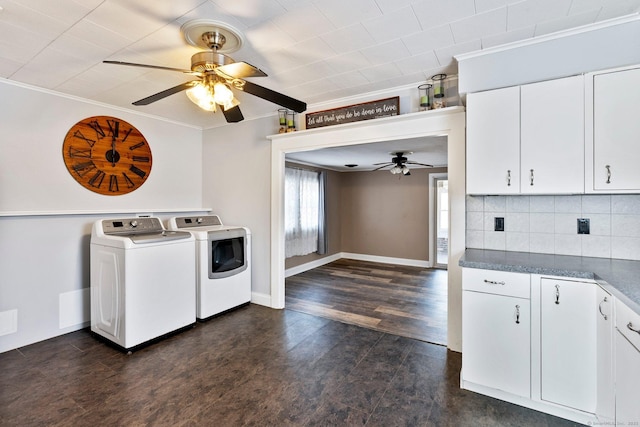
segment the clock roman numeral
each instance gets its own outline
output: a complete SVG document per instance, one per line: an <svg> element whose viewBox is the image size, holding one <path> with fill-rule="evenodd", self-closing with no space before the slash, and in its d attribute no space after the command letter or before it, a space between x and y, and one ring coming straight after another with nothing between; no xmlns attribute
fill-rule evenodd
<svg viewBox="0 0 640 427"><path fill-rule="evenodd" d="M96 134L99 139L105 137L106 134L100 125L97 120L94 120L88 123L91 128L95 130Z"/></svg>
<svg viewBox="0 0 640 427"><path fill-rule="evenodd" d="M77 130L74 133L74 137L78 138L83 140L89 144L92 148L96 141L88 138L83 135L81 131Z"/></svg>
<svg viewBox="0 0 640 427"><path fill-rule="evenodd" d="M80 149L70 146L69 149L69 157L74 158L91 158L91 149Z"/></svg>
<svg viewBox="0 0 640 427"><path fill-rule="evenodd" d="M132 156L132 160L134 161L141 162L147 162L147 164L150 160L151 159L147 156Z"/></svg>
<svg viewBox="0 0 640 427"><path fill-rule="evenodd" d="M144 146L145 144L145 142L143 141L129 147L130 150L134 150Z"/></svg>
<svg viewBox="0 0 640 427"><path fill-rule="evenodd" d="M126 133L123 139L122 138L122 142L125 142L128 137L132 131L133 129L134 128L130 128Z"/></svg>
<svg viewBox="0 0 640 427"><path fill-rule="evenodd" d="M78 173L78 175L82 177L92 170L96 168L95 164L91 161L80 163L74 165L73 168L76 173Z"/></svg>
<svg viewBox="0 0 640 427"><path fill-rule="evenodd" d="M140 177L141 178L145 178L143 177L147 174L142 170L140 169L133 165L132 165L129 170Z"/></svg>
<svg viewBox="0 0 640 427"><path fill-rule="evenodd" d="M89 179L88 183L92 186L98 188L100 187L103 181L106 174L101 170L97 170L97 172Z"/></svg>
<svg viewBox="0 0 640 427"><path fill-rule="evenodd" d="M135 185L133 181L123 172L122 174L125 180L126 184L128 188L132 188L136 186Z"/></svg>
<svg viewBox="0 0 640 427"><path fill-rule="evenodd" d="M115 138L118 138L119 134L119 128L120 122L115 120L109 120L108 118L107 122L109 129L110 134Z"/></svg>
<svg viewBox="0 0 640 427"><path fill-rule="evenodd" d="M119 190L118 181L118 177L115 175L110 175L109 186L109 191L114 192L118 192Z"/></svg>

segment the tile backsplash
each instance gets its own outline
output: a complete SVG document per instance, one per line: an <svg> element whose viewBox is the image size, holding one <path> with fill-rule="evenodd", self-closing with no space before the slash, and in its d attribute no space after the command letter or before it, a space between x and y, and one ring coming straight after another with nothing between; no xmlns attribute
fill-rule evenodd
<svg viewBox="0 0 640 427"><path fill-rule="evenodd" d="M561 196L466 196L466 247L470 248L515 251L595 257L640 260L640 195L565 195ZM590 234L577 234L577 218L586 218L590 220ZM504 217L504 232L494 231L494 217Z"/></svg>

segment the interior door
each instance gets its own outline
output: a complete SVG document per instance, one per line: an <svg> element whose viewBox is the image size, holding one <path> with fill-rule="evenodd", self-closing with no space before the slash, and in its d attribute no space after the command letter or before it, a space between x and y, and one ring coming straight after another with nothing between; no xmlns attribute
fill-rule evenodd
<svg viewBox="0 0 640 427"><path fill-rule="evenodd" d="M435 201L434 205L435 223L434 231L433 235L435 252L435 258L434 267L446 269L448 265L449 229L449 210L448 187L448 179L446 178L437 178L434 180L435 192Z"/></svg>

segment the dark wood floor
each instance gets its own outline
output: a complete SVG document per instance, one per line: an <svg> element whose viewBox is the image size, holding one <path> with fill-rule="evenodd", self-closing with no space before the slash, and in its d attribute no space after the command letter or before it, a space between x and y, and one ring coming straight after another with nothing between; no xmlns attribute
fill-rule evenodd
<svg viewBox="0 0 640 427"><path fill-rule="evenodd" d="M442 345L447 345L447 271L360 261L345 259L340 260L287 278L285 284L285 304L286 308L380 331Z"/></svg>
<svg viewBox="0 0 640 427"><path fill-rule="evenodd" d="M144 348L128 356L98 341L86 329L0 354L0 426L154 426L457 426L570 426L574 423L459 389L460 354L448 351L445 347L354 326L290 310L276 310L254 305L249 305Z"/></svg>

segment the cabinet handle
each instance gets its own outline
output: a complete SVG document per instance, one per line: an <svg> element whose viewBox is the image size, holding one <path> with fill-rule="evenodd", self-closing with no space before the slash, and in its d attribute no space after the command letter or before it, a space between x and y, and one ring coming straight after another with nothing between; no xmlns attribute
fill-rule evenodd
<svg viewBox="0 0 640 427"><path fill-rule="evenodd" d="M606 184L610 184L611 182L611 172L610 165L606 165L605 167L607 171L607 177Z"/></svg>
<svg viewBox="0 0 640 427"><path fill-rule="evenodd" d="M503 281L495 281L484 279L484 283L490 284L493 285L505 285L505 282Z"/></svg>
<svg viewBox="0 0 640 427"><path fill-rule="evenodd" d="M518 305L515 306L516 310L515 314L516 316L516 322L514 323L519 324L520 322L520 306Z"/></svg>
<svg viewBox="0 0 640 427"><path fill-rule="evenodd" d="M511 186L511 170L507 170L507 185L510 186Z"/></svg>
<svg viewBox="0 0 640 427"><path fill-rule="evenodd" d="M630 322L627 324L627 328L632 331L637 333L640 334L640 329L634 329L633 326L632 322Z"/></svg>
<svg viewBox="0 0 640 427"><path fill-rule="evenodd" d="M533 186L534 184L534 169L531 169L530 172L530 186Z"/></svg>
<svg viewBox="0 0 640 427"><path fill-rule="evenodd" d="M600 303L598 308L600 313L606 321L608 318L608 316L602 312L602 304L608 301L606 296Z"/></svg>
<svg viewBox="0 0 640 427"><path fill-rule="evenodd" d="M556 291L555 295L556 297L555 304L560 304L559 300L560 298L560 292L559 290L560 286L556 284L555 287Z"/></svg>

